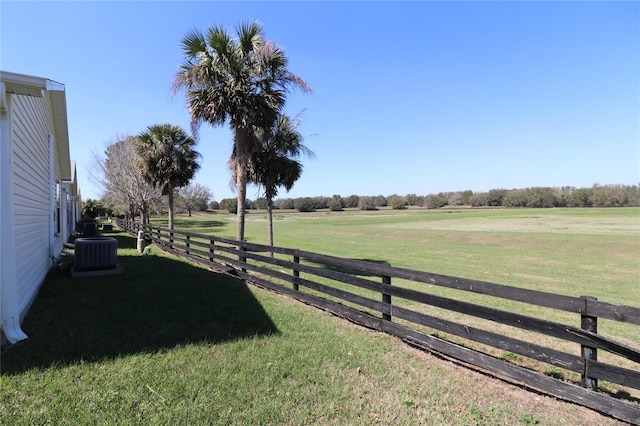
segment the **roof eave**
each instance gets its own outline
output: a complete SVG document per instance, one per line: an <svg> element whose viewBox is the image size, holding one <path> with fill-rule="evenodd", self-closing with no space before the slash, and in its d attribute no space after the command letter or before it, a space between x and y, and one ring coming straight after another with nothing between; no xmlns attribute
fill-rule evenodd
<svg viewBox="0 0 640 426"><path fill-rule="evenodd" d="M0 79L4 84L6 93L40 97L44 96L45 91L49 93L51 103L55 136L61 175L62 180L72 180L71 162L69 148L69 139L67 115L65 86L58 82L40 77L27 75L4 71L0 71Z"/></svg>

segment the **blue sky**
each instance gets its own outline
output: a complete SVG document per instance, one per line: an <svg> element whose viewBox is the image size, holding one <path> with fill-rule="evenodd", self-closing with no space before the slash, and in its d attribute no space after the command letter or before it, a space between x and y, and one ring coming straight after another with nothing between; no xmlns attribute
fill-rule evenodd
<svg viewBox="0 0 640 426"><path fill-rule="evenodd" d="M266 36L287 51L290 70L309 82L313 94L291 93L286 111L293 115L306 108L300 130L317 159L304 160L304 174L288 194L282 190L279 196L428 194L447 191L556 186L588 187L594 184L638 184L640 177L640 6L639 2L74 2L18 2L0 1L0 69L58 80L66 86L71 155L78 163L79 182L85 199L99 197L102 191L88 180L92 156L122 135L139 133L150 125L168 122L189 129L190 118L182 94L172 95L170 87L181 60L180 39L193 27L203 31L216 23L232 30L239 22L257 20L264 25ZM233 197L226 164L232 146L229 129L201 127L198 150L202 155L202 167L194 180L211 188L216 200ZM249 188L248 198L257 199L257 190Z"/></svg>

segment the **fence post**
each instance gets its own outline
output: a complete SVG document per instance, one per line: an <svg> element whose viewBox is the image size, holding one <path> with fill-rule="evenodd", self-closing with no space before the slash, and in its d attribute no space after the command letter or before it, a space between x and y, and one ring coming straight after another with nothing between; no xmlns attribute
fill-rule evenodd
<svg viewBox="0 0 640 426"><path fill-rule="evenodd" d="M298 280L300 276L300 272L297 268L293 270L294 281L293 279L293 288L295 291L299 291L299 285ZM295 264L299 265L300 261L300 260L299 256L298 256L293 255L293 260Z"/></svg>
<svg viewBox="0 0 640 426"><path fill-rule="evenodd" d="M173 238L174 236L173 229L170 229L169 236L169 246L172 250L174 248L173 245L174 240Z"/></svg>
<svg viewBox="0 0 640 426"><path fill-rule="evenodd" d="M160 227L158 227L157 229L156 227L157 233L157 237L159 246L161 243L161 234Z"/></svg>
<svg viewBox="0 0 640 426"><path fill-rule="evenodd" d="M382 302L389 305L389 309L391 313L391 295L385 293L384 288L385 285L391 285L391 277L389 276L382 276L383 291L382 294ZM389 314L383 312L383 319L389 321L391 321L392 318L390 313L387 313Z"/></svg>
<svg viewBox="0 0 640 426"><path fill-rule="evenodd" d="M239 258L240 262L245 263L247 262L247 257L242 255L239 255ZM241 252L246 252L247 250L245 245L244 244L244 240L243 243L239 248ZM247 272L246 268L242 267L241 270L244 274L245 273Z"/></svg>
<svg viewBox="0 0 640 426"><path fill-rule="evenodd" d="M144 251L145 246L144 237L144 231L138 231L137 238L137 250L141 255Z"/></svg>
<svg viewBox="0 0 640 426"><path fill-rule="evenodd" d="M189 255L190 241L190 235L188 234L187 233L186 238L186 255Z"/></svg>
<svg viewBox="0 0 640 426"><path fill-rule="evenodd" d="M582 387L592 390L598 390L598 383L597 379L592 379L588 377L588 370L589 360L597 361L597 348L581 345L581 355L584 362L584 366L582 374L581 383ZM581 328L589 332L597 333L597 317L589 316L588 313L588 304L589 300L597 300L597 298L592 296L580 296L584 301L584 308L581 315Z"/></svg>
<svg viewBox="0 0 640 426"><path fill-rule="evenodd" d="M213 260L214 248L215 240L211 238L210 240L210 244L209 251L210 253L209 260L212 264L214 260L214 258Z"/></svg>

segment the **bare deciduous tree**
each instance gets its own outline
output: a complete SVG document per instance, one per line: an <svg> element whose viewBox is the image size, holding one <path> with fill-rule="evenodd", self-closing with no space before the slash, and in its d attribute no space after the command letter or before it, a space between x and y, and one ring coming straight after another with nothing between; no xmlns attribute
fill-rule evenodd
<svg viewBox="0 0 640 426"><path fill-rule="evenodd" d="M211 191L206 186L199 184L194 184L185 186L179 189L178 198L179 206L183 209L187 211L190 217L193 210L206 210L210 200L213 196Z"/></svg>
<svg viewBox="0 0 640 426"><path fill-rule="evenodd" d="M103 202L125 212L133 218L139 212L142 224L148 222L149 205L162 197L161 191L145 181L139 168L139 155L134 144L134 136L124 136L108 146L103 156L94 153L93 166L89 173L89 178L103 189Z"/></svg>

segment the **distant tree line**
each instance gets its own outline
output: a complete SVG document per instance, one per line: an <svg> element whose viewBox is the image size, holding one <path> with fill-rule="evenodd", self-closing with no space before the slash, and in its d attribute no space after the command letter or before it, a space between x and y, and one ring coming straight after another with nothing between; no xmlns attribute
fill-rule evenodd
<svg viewBox="0 0 640 426"><path fill-rule="evenodd" d="M433 209L449 206L533 208L570 207L619 207L640 206L640 190L638 185L605 185L595 184L591 187L578 188L569 186L559 187L533 187L521 189L493 189L486 192L474 192L470 190L429 194L424 196L415 194L382 196L364 196L352 195L345 197L339 195L277 199L272 203L275 209L295 209L302 212L306 212L323 209L338 211L348 208L357 208L361 210L375 210L381 207L390 207L394 209L404 209L410 207L418 207ZM237 200L233 198L210 203L209 208L213 210L220 209L235 213L237 209ZM266 209L266 199L260 198L254 200L247 199L245 209Z"/></svg>

